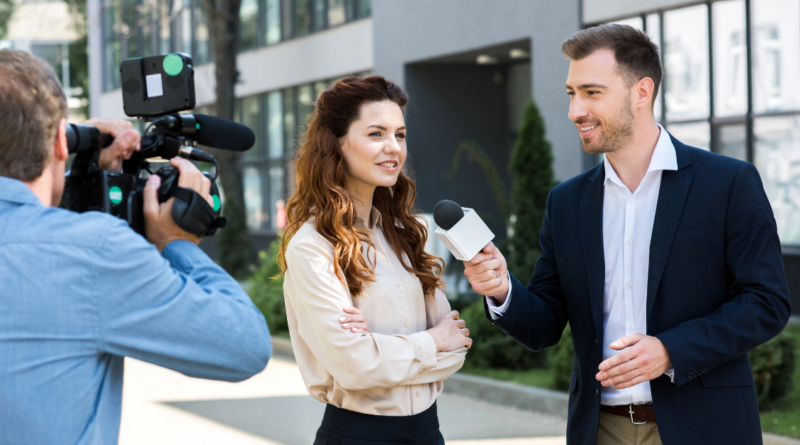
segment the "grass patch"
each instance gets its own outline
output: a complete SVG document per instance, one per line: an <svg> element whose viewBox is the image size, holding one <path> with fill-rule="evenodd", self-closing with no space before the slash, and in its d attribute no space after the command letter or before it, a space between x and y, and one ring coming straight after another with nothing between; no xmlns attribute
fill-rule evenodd
<svg viewBox="0 0 800 445"><path fill-rule="evenodd" d="M793 379L795 383L794 388L790 394L777 402L768 410L764 410L760 413L762 430L766 432L800 438L800 366L797 366L794 373ZM798 346L800 347L800 325L788 325L784 330L794 337Z"/></svg>
<svg viewBox="0 0 800 445"><path fill-rule="evenodd" d="M471 367L464 367L461 371L465 373L497 380L517 383L525 385L549 389L554 389L554 385L552 371L548 369L538 368L527 370L486 369Z"/></svg>

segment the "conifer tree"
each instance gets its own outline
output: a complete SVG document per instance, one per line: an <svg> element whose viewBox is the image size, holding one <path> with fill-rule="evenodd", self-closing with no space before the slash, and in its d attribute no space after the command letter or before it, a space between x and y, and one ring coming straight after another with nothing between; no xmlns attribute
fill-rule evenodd
<svg viewBox="0 0 800 445"><path fill-rule="evenodd" d="M526 285L533 272L535 263L541 253L539 242L539 235L545 211L548 193L556 184L552 167L553 159L551 144L546 138L544 122L538 108L532 99L526 106L516 145L511 155L510 170L513 182L512 199L511 235L509 239L509 270Z"/></svg>

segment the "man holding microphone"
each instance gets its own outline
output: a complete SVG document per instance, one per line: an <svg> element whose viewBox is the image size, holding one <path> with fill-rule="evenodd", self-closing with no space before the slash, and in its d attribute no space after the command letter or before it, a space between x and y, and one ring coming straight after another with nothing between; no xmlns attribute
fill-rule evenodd
<svg viewBox="0 0 800 445"><path fill-rule="evenodd" d="M510 336L535 351L557 344L567 321L571 325L576 356L571 379L567 438L569 444L705 444L757 444L762 442L758 409L748 351L778 334L787 322L790 312L787 287L774 217L755 166L682 144L654 121L653 105L662 76L659 50L644 33L622 25L605 25L578 32L562 44L562 52L571 62L565 90L570 98L569 118L574 122L586 153L606 155L603 163L555 187L550 193L540 235L542 253L527 287L507 272L506 259L492 243L466 265L465 274L476 291L486 296L487 317Z"/></svg>
<svg viewBox="0 0 800 445"><path fill-rule="evenodd" d="M245 380L264 369L272 351L265 319L236 282L197 247L199 238L182 230L172 218L171 208L174 198L160 204L157 198L159 176L150 176L144 192L145 239L130 229L124 221L103 213L91 212L80 214L57 208L64 189L64 174L68 151L66 139L66 100L54 72L42 61L24 52L0 50L0 182L0 406L0 443L5 445L72 444L110 444L118 442L124 357L130 357L156 364L193 377L229 381ZM114 143L100 154L100 168L119 171L123 162L138 148L139 136L128 122L94 120L87 123L115 137ZM208 179L188 161L176 157L170 163L180 170L179 186L192 189L210 201Z"/></svg>

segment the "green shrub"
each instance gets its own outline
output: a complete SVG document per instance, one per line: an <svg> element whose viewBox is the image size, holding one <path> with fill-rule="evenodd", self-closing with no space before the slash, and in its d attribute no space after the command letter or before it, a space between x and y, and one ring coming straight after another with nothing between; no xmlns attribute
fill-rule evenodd
<svg viewBox="0 0 800 445"><path fill-rule="evenodd" d="M467 307L461 313L461 318L467 322L467 327L470 331L470 336L474 341L466 358L465 366L488 369L493 368L501 368L515 370L528 369L536 367L542 367L546 365L546 355L542 353L537 353L528 349L504 333L485 317L483 298L481 299Z"/></svg>
<svg viewBox="0 0 800 445"><path fill-rule="evenodd" d="M786 332L781 332L778 336L749 352L759 405L763 408L783 397L791 392L794 386L793 376L795 368L796 348L795 339Z"/></svg>
<svg viewBox="0 0 800 445"><path fill-rule="evenodd" d="M539 234L543 220L547 197L550 191L556 184L552 167L553 157L551 146L546 137L544 121L535 103L532 99L526 106L516 145L510 156L510 172L513 179L511 229L509 243L508 267L513 274L525 284L533 273L535 263L541 254L539 243Z"/></svg>
<svg viewBox="0 0 800 445"><path fill-rule="evenodd" d="M277 262L277 256L280 246L280 238L271 243L269 250L259 252L259 265L250 279L249 295L256 306L264 315L271 333L276 334L288 332L288 325L283 290L284 278L272 279L281 272Z"/></svg>
<svg viewBox="0 0 800 445"><path fill-rule="evenodd" d="M571 375L575 358L573 346L573 341L570 327L568 323L559 342L559 343L547 350L550 367L553 377L554 388L565 391L569 389Z"/></svg>

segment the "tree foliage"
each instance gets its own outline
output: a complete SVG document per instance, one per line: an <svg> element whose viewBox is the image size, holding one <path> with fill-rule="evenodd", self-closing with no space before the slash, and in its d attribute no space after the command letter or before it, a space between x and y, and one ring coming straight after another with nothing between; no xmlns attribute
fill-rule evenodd
<svg viewBox="0 0 800 445"><path fill-rule="evenodd" d="M15 4L14 0L0 0L0 39L4 39L8 31L8 25L13 14Z"/></svg>
<svg viewBox="0 0 800 445"><path fill-rule="evenodd" d="M544 121L535 103L532 99L527 105L523 116L523 120L516 145L511 155L510 170L513 179L512 200L511 235L509 241L509 270L517 277L524 281L531 276L536 261L541 253L538 237L541 228L549 192L556 184L552 167L553 159L551 144L546 138Z"/></svg>

